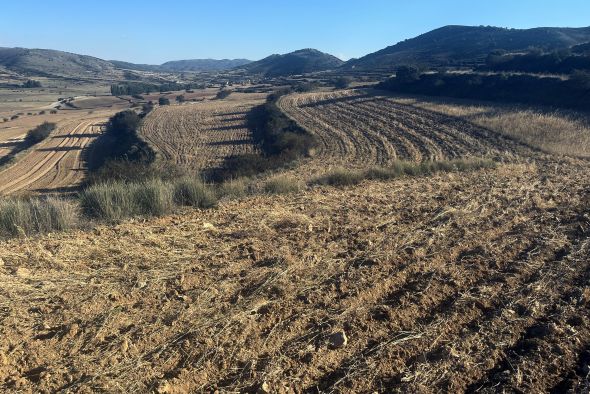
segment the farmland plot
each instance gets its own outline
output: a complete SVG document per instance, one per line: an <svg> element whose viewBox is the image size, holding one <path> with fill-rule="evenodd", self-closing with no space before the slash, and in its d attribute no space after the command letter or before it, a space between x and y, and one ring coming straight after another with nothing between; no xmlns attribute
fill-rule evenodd
<svg viewBox="0 0 590 394"><path fill-rule="evenodd" d="M318 155L323 158L348 164L373 165L386 165L397 159L417 161L428 160L438 160L477 156L495 156L508 153L515 154L522 151L524 147L501 135L463 120L397 102L388 96L358 91L343 91L339 92L306 93L289 95L280 99L279 106L290 117L317 137L319 142Z"/></svg>
<svg viewBox="0 0 590 394"><path fill-rule="evenodd" d="M54 192L67 191L80 185L85 175L84 156L91 142L95 140L101 133L108 118L113 113L109 112L90 115L86 114L68 118L58 123L58 128L44 141L32 147L30 151L20 158L13 164L0 172L0 194L11 194L23 192Z"/></svg>
<svg viewBox="0 0 590 394"><path fill-rule="evenodd" d="M213 168L220 165L226 157L246 153L255 153L256 149L251 138L251 134L246 125L246 114L255 106L261 104L264 100L264 95L244 94L234 93L229 99L221 100L212 100L189 104L159 107L152 111L144 121L140 132L155 148L165 159L186 168L195 169Z"/></svg>

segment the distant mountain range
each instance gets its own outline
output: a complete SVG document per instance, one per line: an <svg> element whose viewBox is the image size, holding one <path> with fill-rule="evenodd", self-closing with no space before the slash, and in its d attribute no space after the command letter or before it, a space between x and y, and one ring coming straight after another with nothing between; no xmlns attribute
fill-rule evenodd
<svg viewBox="0 0 590 394"><path fill-rule="evenodd" d="M346 63L345 68L366 70L385 69L391 69L400 65L418 64L426 66L449 66L473 63L485 58L491 51L500 49L508 51L521 51L534 47L546 50L551 50L567 48L590 41L590 27L584 28L544 28L522 29L508 29L495 27L445 26L362 57Z"/></svg>
<svg viewBox="0 0 590 394"><path fill-rule="evenodd" d="M26 75L47 76L53 76L71 78L101 78L115 77L119 74L112 63L98 58L54 50L40 49L10 48L0 48L0 66L4 66L6 69Z"/></svg>
<svg viewBox="0 0 590 394"><path fill-rule="evenodd" d="M171 61L158 65L137 64L113 60L109 61L117 68L124 69L141 71L170 72L204 72L223 71L231 69L251 63L252 61L245 59L224 59L220 60L212 59L193 59L189 60L185 60Z"/></svg>
<svg viewBox="0 0 590 394"><path fill-rule="evenodd" d="M52 76L71 78L123 79L127 70L160 72L215 71L240 70L246 73L273 77L308 73L336 69L361 71L390 71L401 65L417 64L429 67L436 66L468 66L482 62L489 53L495 50L503 50L511 52L525 51L533 47L548 51L569 48L575 53L588 53L590 42L590 27L582 28L554 28L508 29L495 27L445 26L362 57L345 62L329 54L313 49L304 49L281 55L276 54L254 62L244 59L223 60L205 59L182 60L167 62L161 65L137 64L113 60L107 61L94 57L46 49L0 48L0 67L23 75Z"/></svg>
<svg viewBox="0 0 590 394"><path fill-rule="evenodd" d="M258 74L271 77L303 74L313 72L329 70L337 68L343 65L343 61L332 55L313 49L304 49L281 55L275 54L258 61L250 63L240 68L251 74Z"/></svg>

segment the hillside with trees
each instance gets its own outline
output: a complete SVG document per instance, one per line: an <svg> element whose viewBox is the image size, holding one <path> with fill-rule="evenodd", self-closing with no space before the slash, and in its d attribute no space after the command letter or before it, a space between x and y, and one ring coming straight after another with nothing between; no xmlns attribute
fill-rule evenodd
<svg viewBox="0 0 590 394"><path fill-rule="evenodd" d="M251 74L258 74L271 77L282 76L295 75L328 70L335 69L341 66L345 62L332 55L313 49L303 49L282 55L275 54L240 68Z"/></svg>

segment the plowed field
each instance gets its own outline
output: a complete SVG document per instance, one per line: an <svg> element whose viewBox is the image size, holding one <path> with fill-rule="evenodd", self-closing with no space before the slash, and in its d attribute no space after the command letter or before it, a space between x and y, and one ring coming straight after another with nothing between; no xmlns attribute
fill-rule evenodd
<svg viewBox="0 0 590 394"><path fill-rule="evenodd" d="M91 142L99 136L110 113L97 113L95 114L86 114L59 121L57 129L44 141L32 147L30 151L18 158L16 162L0 172L0 194L11 194L23 192L54 192L67 191L78 186L85 176L83 156Z"/></svg>
<svg viewBox="0 0 590 394"><path fill-rule="evenodd" d="M327 160L350 164L373 165L386 165L396 159L417 161L428 160L439 160L473 156L495 156L507 153L515 154L523 150L521 146L501 135L463 120L400 103L385 95L352 90L348 91L292 94L281 98L278 105L285 113L317 137L319 143L318 156Z"/></svg>
<svg viewBox="0 0 590 394"><path fill-rule="evenodd" d="M256 105L261 104L264 100L264 95L256 94L241 94L235 93L227 99L221 100L209 100L201 102L159 107L152 111L145 120L140 132L161 154L167 160L187 168L196 169L212 168L218 166L228 156L246 153L254 153L256 149L252 142L250 133L246 124L246 114Z"/></svg>

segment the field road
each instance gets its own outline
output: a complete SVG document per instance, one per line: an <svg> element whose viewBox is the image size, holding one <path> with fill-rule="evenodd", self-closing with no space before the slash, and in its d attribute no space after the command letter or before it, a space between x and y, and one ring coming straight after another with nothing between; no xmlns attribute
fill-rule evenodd
<svg viewBox="0 0 590 394"><path fill-rule="evenodd" d="M82 118L70 119L58 124L57 129L44 141L36 145L13 165L0 172L0 194L11 194L25 192L59 192L68 191L78 186L84 177L85 173L83 155L91 142L97 138L101 133L109 114L98 114L88 115Z"/></svg>

